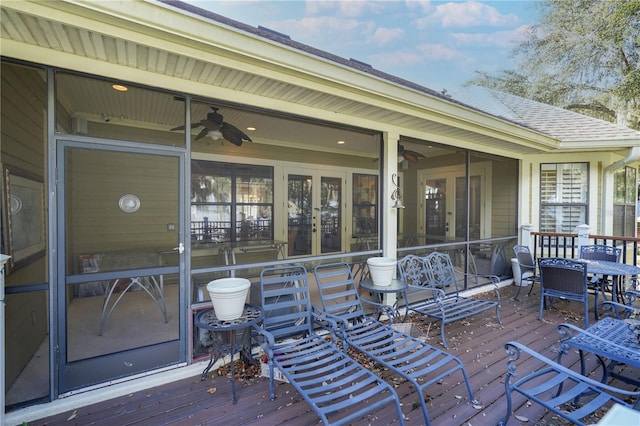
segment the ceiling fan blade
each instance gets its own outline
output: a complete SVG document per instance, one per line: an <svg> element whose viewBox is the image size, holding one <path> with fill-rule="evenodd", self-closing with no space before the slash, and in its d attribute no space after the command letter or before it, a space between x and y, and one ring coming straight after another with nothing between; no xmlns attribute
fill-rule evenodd
<svg viewBox="0 0 640 426"><path fill-rule="evenodd" d="M252 142L251 138L243 132L232 125L227 123L223 123L220 129L224 138L230 142L238 146L242 145L243 140L248 140L246 141Z"/></svg>
<svg viewBox="0 0 640 426"><path fill-rule="evenodd" d="M409 152L405 151L404 153L403 151L402 157L406 160L413 162L416 162L417 160L417 158Z"/></svg>
<svg viewBox="0 0 640 426"><path fill-rule="evenodd" d="M415 151L414 151L407 150L403 152L406 153L410 155L416 159L417 160L426 158L425 157L425 156Z"/></svg>
<svg viewBox="0 0 640 426"><path fill-rule="evenodd" d="M181 125L170 129L170 131L183 130L185 130L186 126L185 125ZM199 122L197 123L192 123L190 124L190 128L192 129L201 125L201 123Z"/></svg>
<svg viewBox="0 0 640 426"><path fill-rule="evenodd" d="M196 141L203 138L204 137L208 134L209 130L208 128L204 127L196 137L195 140Z"/></svg>
<svg viewBox="0 0 640 426"><path fill-rule="evenodd" d="M205 127L206 129L211 130L219 130L221 129L221 125L215 122L211 121L207 119L202 119L200 125L201 125Z"/></svg>

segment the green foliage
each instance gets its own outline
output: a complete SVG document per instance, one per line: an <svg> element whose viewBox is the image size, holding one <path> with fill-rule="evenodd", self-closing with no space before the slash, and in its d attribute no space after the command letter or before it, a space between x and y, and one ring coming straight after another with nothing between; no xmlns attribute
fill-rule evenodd
<svg viewBox="0 0 640 426"><path fill-rule="evenodd" d="M544 0L537 3L540 15L539 22L531 28L530 34L513 52L514 56L520 59L517 70L504 70L497 77L479 72L476 78L468 82L504 91L535 100L587 113L591 111L596 117L616 121L623 113L628 119L626 125L640 129L640 0Z"/></svg>

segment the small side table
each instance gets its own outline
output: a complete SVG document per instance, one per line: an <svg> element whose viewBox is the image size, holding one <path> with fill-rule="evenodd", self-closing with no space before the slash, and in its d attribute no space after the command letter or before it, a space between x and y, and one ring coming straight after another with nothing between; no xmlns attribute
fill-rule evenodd
<svg viewBox="0 0 640 426"><path fill-rule="evenodd" d="M197 314L195 321L195 325L200 328L216 332L226 332L228 337L229 343L221 343L216 347L212 348L210 361L201 376L201 380L205 380L208 373L216 361L227 353L230 355L231 361L230 368L231 372L233 403L237 403L235 383L235 372L233 358L233 354L246 352L243 344L236 344L236 330L248 329L250 342L251 327L263 319L264 313L261 308L253 305L246 304L241 317L234 320L221 320L217 318L213 309L204 310ZM251 358L250 354L245 354L246 358Z"/></svg>
<svg viewBox="0 0 640 426"><path fill-rule="evenodd" d="M397 298L393 306L385 303L384 296L391 293L397 294L403 292L407 289L407 284L402 280L393 278L389 286L382 286L374 285L372 280L369 278L361 281L359 285L362 290L367 291L375 295L380 299L381 303L376 304L376 307L373 313L377 313L378 319L382 313L386 314L392 323L393 318L397 316Z"/></svg>

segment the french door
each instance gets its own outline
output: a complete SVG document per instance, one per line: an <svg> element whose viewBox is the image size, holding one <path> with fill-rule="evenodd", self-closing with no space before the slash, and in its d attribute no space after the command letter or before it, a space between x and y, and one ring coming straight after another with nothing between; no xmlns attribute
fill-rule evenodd
<svg viewBox="0 0 640 426"><path fill-rule="evenodd" d="M337 172L331 174L325 171L305 169L296 170L290 169L287 173L288 227L288 253L289 257L316 255L343 251L344 242L345 206L344 193L346 174Z"/></svg>
<svg viewBox="0 0 640 426"><path fill-rule="evenodd" d="M61 394L92 385L116 380L180 362L185 361L185 324L181 301L185 299L183 280L184 209L182 200L184 153L154 149L132 143L124 146L68 141L57 141L57 192L59 196L57 211L58 258L57 337L59 348L58 390Z"/></svg>
<svg viewBox="0 0 640 426"><path fill-rule="evenodd" d="M490 235L491 228L490 215L485 211L490 204L490 194L489 187L490 165L486 163L472 164L467 182L464 167L449 167L430 169L418 173L420 197L422 198L422 231L426 236L426 243L431 244L454 241L476 240Z"/></svg>

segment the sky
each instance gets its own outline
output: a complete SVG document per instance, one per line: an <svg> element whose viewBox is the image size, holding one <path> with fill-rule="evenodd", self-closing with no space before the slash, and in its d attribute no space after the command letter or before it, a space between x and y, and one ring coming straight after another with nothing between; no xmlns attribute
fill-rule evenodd
<svg viewBox="0 0 640 426"><path fill-rule="evenodd" d="M476 75L475 71L482 71L497 76L501 70L516 68L516 60L511 54L513 48L526 34L531 25L537 22L536 0L470 1L400 0L378 1L350 0L343 1L321 0L306 1L300 0L185 0L189 3L252 26L262 26L287 35L293 40L348 59L352 58L370 65L379 70L438 91L454 92Z"/></svg>

